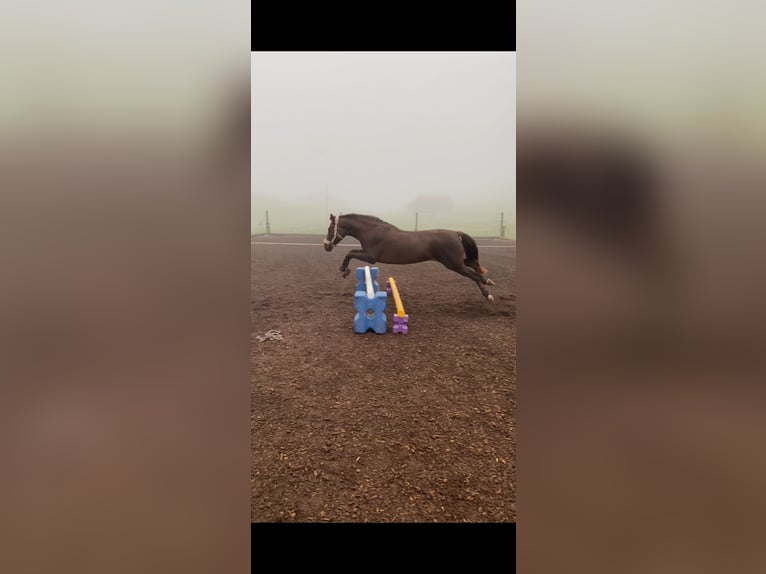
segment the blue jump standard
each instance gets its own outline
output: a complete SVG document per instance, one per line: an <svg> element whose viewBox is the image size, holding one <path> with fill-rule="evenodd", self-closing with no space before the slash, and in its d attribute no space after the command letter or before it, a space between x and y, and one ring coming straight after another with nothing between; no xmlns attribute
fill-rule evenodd
<svg viewBox="0 0 766 574"><path fill-rule="evenodd" d="M354 305L357 311L354 321L354 333L365 333L371 329L378 334L385 334L387 329L385 310L387 302L387 291L379 291L377 279L379 268L375 267L370 267L370 273L373 283L374 297L368 299L365 278L364 267L357 267L356 271L357 283L354 299Z"/></svg>

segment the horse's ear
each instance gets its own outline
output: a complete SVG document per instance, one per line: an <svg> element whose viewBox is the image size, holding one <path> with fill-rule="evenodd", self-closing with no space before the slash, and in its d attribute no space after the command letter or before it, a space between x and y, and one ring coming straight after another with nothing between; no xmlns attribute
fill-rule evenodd
<svg viewBox="0 0 766 574"><path fill-rule="evenodd" d="M334 221L335 220L335 216L332 214L330 214L330 221Z"/></svg>

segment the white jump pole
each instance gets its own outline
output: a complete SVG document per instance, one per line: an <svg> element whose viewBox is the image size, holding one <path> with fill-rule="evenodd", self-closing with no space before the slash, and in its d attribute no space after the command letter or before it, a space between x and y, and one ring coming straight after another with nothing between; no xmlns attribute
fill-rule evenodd
<svg viewBox="0 0 766 574"><path fill-rule="evenodd" d="M374 287L371 275L370 266L364 266L365 277L366 289L367 297L371 299L375 297Z"/></svg>

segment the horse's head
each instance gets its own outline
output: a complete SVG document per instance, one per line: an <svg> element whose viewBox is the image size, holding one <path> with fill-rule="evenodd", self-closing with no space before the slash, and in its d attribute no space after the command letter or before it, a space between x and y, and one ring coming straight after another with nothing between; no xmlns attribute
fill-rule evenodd
<svg viewBox="0 0 766 574"><path fill-rule="evenodd" d="M330 223L326 237L323 244L326 251L330 252L337 243L338 243L345 237L339 229L340 217L330 214Z"/></svg>

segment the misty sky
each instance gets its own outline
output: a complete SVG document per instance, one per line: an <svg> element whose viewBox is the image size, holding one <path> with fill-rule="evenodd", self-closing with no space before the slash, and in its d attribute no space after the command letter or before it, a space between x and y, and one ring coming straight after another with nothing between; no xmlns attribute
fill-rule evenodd
<svg viewBox="0 0 766 574"><path fill-rule="evenodd" d="M502 210L508 223L515 218L515 159L516 53L374 53L253 53L252 57L252 226L255 232L263 221L263 212L268 209L273 232L326 230L328 211L375 214L401 226L418 210L422 228L451 223L494 226Z"/></svg>

